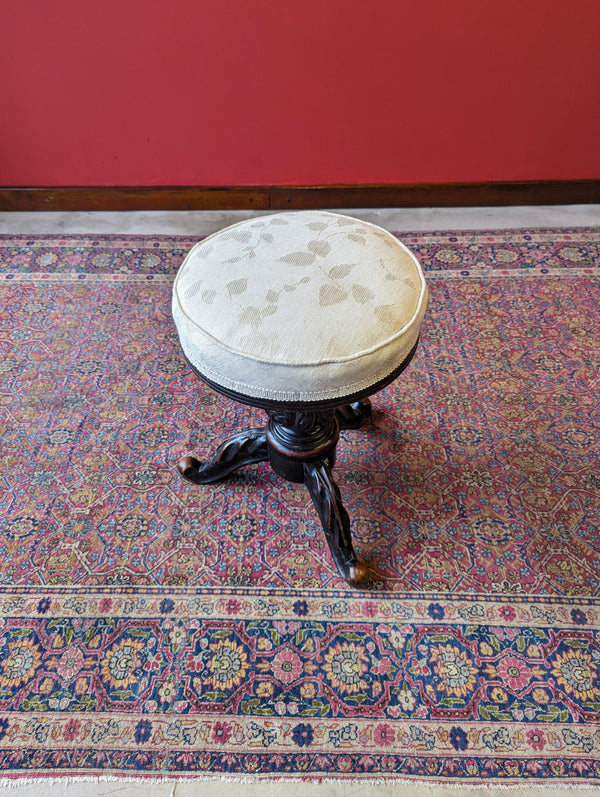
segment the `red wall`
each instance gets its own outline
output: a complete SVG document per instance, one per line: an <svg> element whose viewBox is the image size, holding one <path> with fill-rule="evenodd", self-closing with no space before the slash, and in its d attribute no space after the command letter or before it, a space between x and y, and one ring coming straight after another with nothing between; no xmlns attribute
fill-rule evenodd
<svg viewBox="0 0 600 797"><path fill-rule="evenodd" d="M8 0L0 16L0 186L115 185L213 185L379 183L600 178L600 2L592 0L114 0Z"/></svg>

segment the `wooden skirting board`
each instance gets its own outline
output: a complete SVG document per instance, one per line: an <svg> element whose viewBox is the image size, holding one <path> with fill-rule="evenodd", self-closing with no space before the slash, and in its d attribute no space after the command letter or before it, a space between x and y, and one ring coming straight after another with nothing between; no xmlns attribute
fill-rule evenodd
<svg viewBox="0 0 600 797"><path fill-rule="evenodd" d="M125 211L148 210L229 210L249 209L266 210L332 208L407 207L459 207L580 204L600 203L600 180L548 180L537 181L477 182L428 184L287 186L202 187L195 186L157 187L99 186L95 187L14 187L0 188L0 211Z"/></svg>

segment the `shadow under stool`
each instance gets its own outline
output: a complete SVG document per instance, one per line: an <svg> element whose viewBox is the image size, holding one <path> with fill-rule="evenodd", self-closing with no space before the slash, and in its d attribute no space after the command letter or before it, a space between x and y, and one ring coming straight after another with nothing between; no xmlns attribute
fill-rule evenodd
<svg viewBox="0 0 600 797"><path fill-rule="evenodd" d="M173 289L173 314L184 354L193 371L208 385L229 398L264 409L269 417L265 428L245 429L222 443L205 463L187 455L178 463L179 472L192 483L203 484L222 479L243 465L265 461L283 478L306 485L314 503L333 558L342 577L353 587L365 585L366 569L354 552L349 519L333 474L340 429L357 429L371 416L370 396L392 382L412 360L429 296L421 268L413 254L391 234L377 226L342 215L318 210L253 217L202 240L190 251L178 272Z"/></svg>

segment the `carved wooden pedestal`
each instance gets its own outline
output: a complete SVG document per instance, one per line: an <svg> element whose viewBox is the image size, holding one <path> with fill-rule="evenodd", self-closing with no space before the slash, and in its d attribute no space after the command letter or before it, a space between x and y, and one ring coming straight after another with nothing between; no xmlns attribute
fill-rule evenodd
<svg viewBox="0 0 600 797"><path fill-rule="evenodd" d="M357 587L365 586L367 571L365 565L358 561L352 542L349 517L343 505L339 489L332 475L340 429L357 429L371 417L371 404L368 396L380 390L397 378L410 362L417 348L416 343L408 356L395 371L368 389L346 397L343 404L333 400L293 404L254 398L224 388L209 380L188 361L193 371L217 391L235 400L265 409L268 415L267 428L253 428L238 433L220 445L211 458L203 463L190 456L184 457L178 464L178 469L184 478L198 484L211 483L224 478L238 468L253 463L269 461L274 471L285 479L306 485L319 515L332 555L342 577L351 585Z"/></svg>
<svg viewBox="0 0 600 797"><path fill-rule="evenodd" d="M266 429L249 429L234 436L222 444L208 461L201 463L193 457L185 457L178 464L179 471L188 480L198 484L214 482L225 477L239 467L256 462L269 461L274 471L290 481L306 484L319 516L333 557L341 575L351 586L362 586L366 576L366 568L359 563L352 544L349 517L343 506L339 489L332 475L332 469L335 463L336 446L341 428L358 428L370 417L371 406L368 399L338 408L312 411L268 411L269 418Z"/></svg>

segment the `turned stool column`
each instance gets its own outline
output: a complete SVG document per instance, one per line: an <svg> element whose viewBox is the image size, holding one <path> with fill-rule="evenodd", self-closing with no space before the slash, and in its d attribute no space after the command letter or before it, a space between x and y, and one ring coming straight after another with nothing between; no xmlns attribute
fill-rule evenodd
<svg viewBox="0 0 600 797"><path fill-rule="evenodd" d="M182 459L178 467L184 478L199 484L220 480L242 465L268 460L276 474L308 487L339 573L353 586L364 585L365 567L359 563L352 543L350 522L332 473L340 428L358 428L370 415L369 396L394 380L410 361L416 348L428 294L421 268L413 254L384 229L345 216L316 210L255 218L230 227L198 243L187 256L177 276L173 291L173 313L184 353L192 369L212 388L235 400L265 409L269 417L266 428L243 430L222 444L204 464L192 457Z"/></svg>

